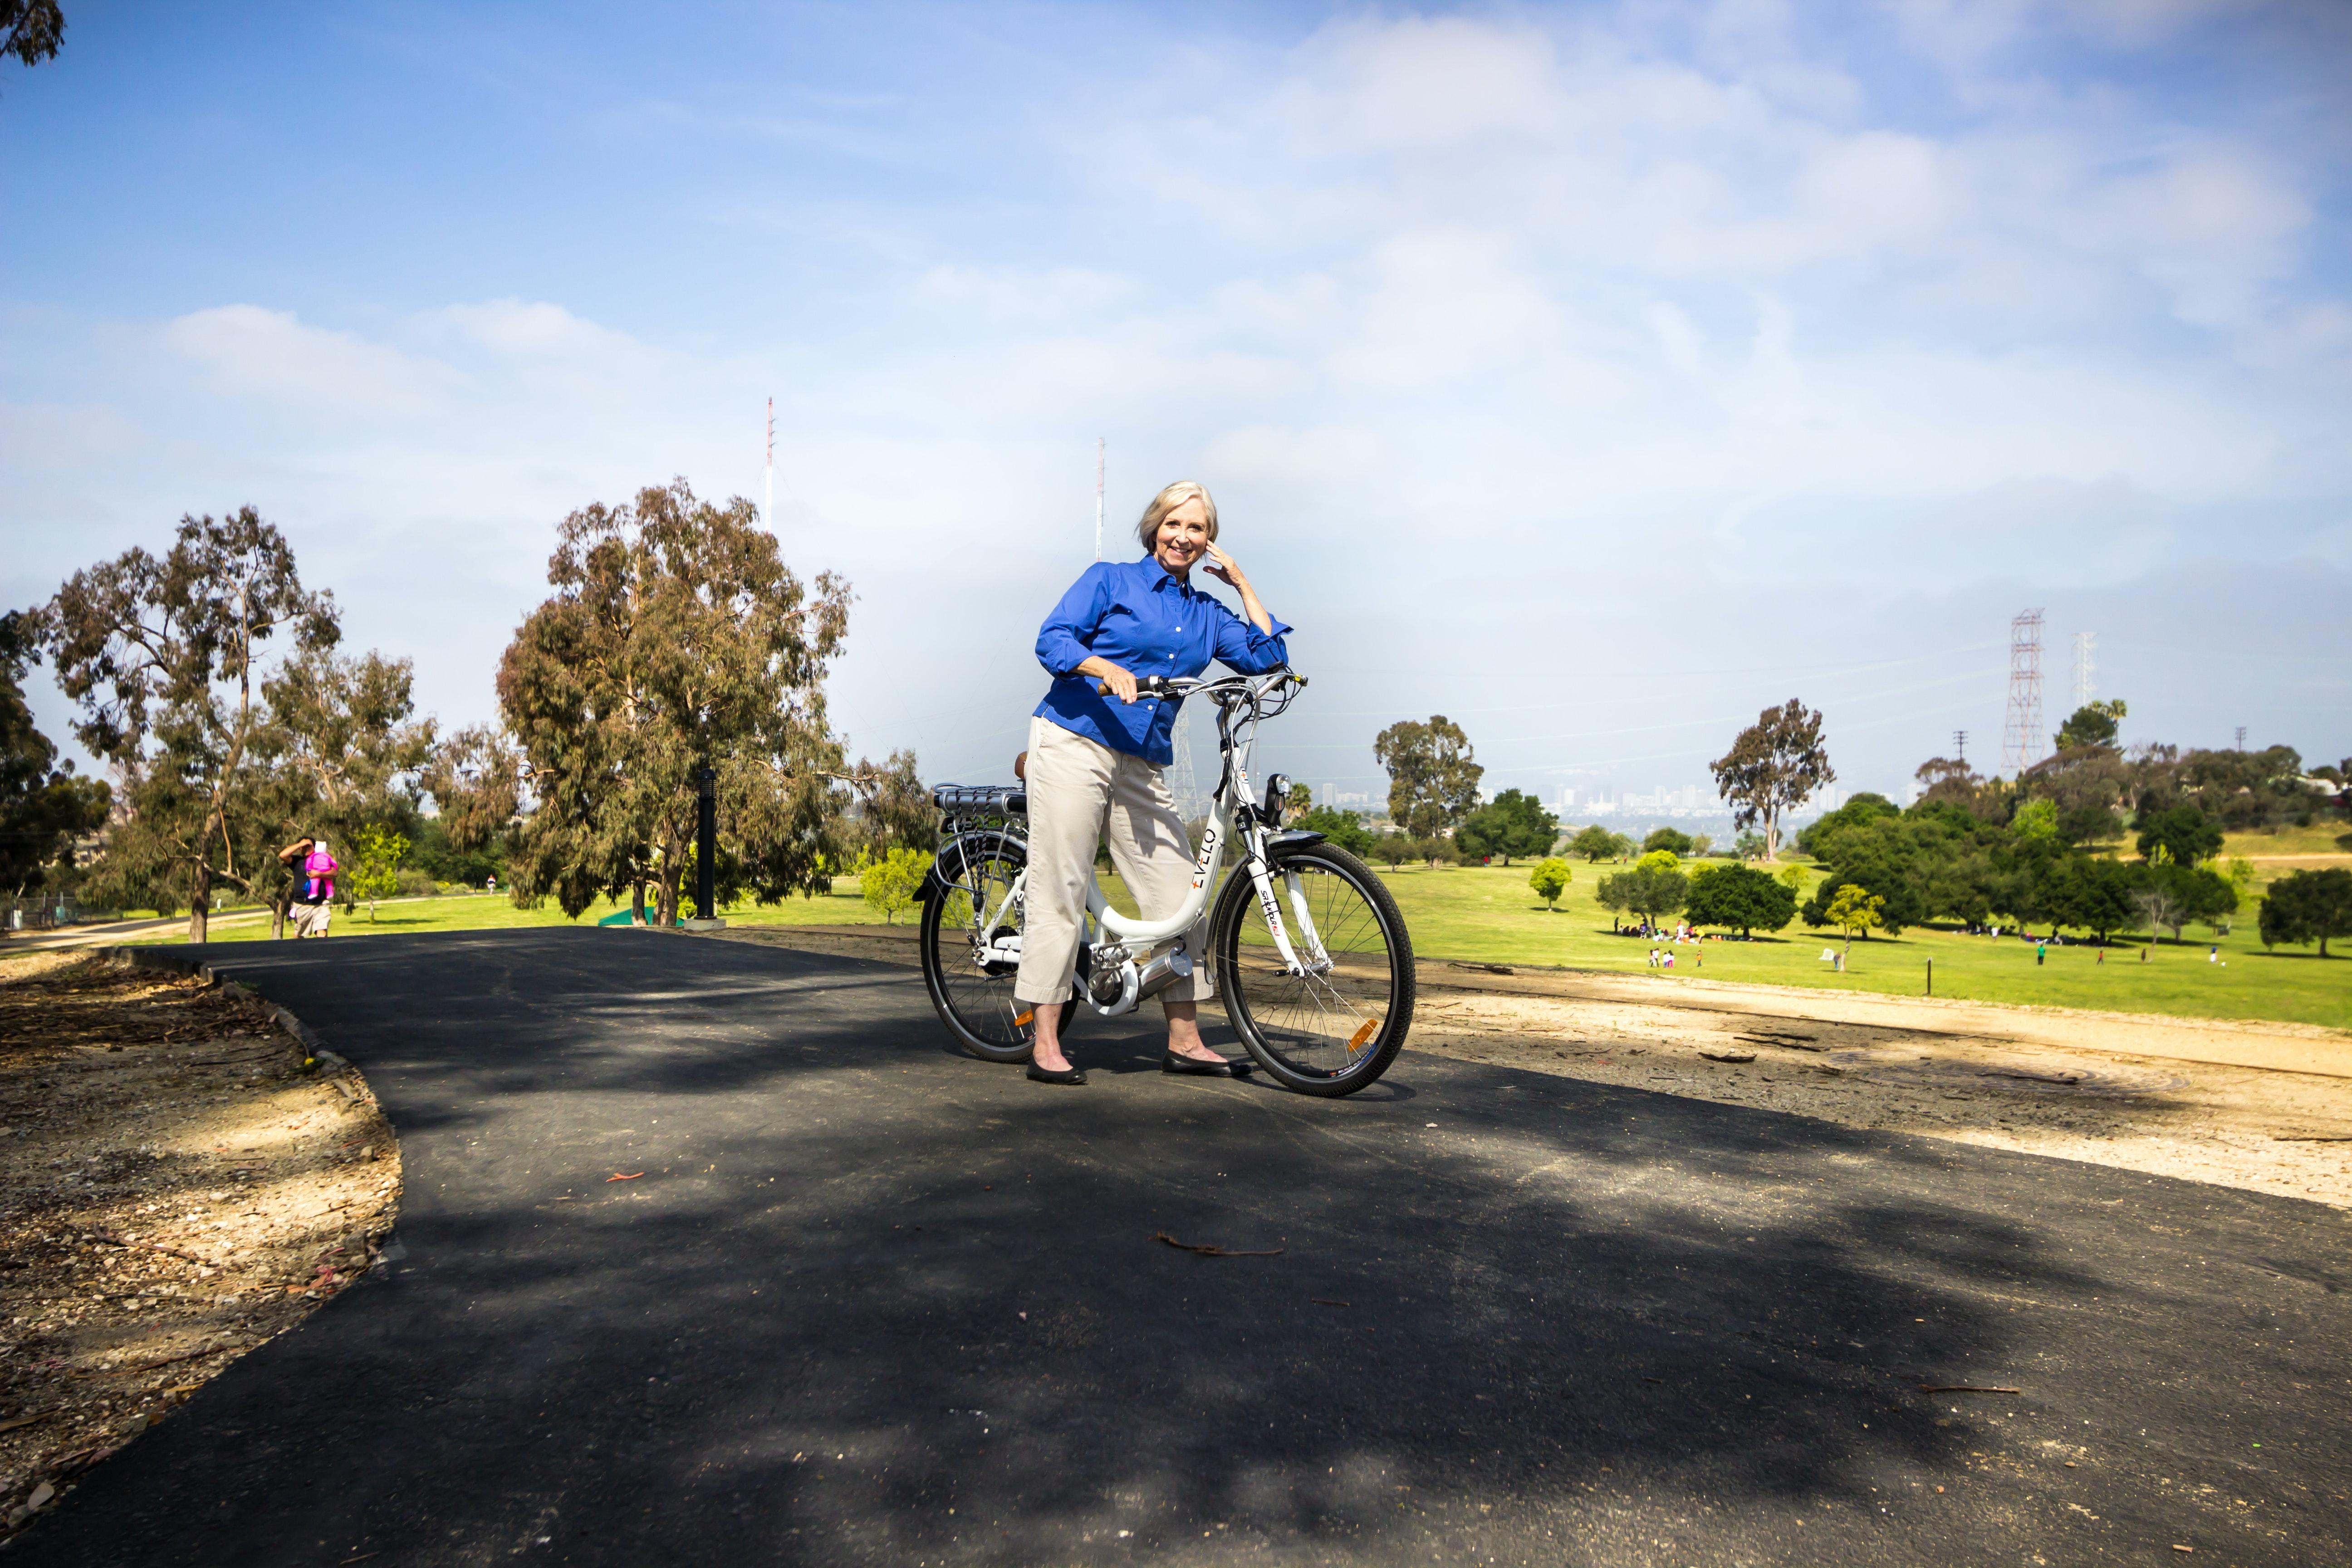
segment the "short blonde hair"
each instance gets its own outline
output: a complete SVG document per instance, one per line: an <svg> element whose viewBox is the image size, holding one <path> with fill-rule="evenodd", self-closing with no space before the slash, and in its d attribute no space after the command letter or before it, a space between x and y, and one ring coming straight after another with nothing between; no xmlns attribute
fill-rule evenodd
<svg viewBox="0 0 2352 1568"><path fill-rule="evenodd" d="M1205 508L1207 536L1213 542L1218 536L1219 525L1216 503L1204 485L1190 479L1171 483L1160 491L1145 508L1138 527L1139 539L1147 553L1156 552L1157 531L1168 513L1190 500L1199 499Z"/></svg>

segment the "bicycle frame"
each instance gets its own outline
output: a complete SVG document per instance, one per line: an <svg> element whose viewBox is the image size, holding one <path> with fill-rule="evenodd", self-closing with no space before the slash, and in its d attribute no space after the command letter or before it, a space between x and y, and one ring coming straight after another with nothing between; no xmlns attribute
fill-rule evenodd
<svg viewBox="0 0 2352 1568"><path fill-rule="evenodd" d="M1286 899L1278 901L1274 891L1265 814L1250 802L1248 763L1259 721L1283 710L1303 679L1283 670L1266 678L1234 678L1213 682L1169 682L1187 695L1205 695L1217 703L1222 772L1195 863L1191 891L1176 913L1153 921L1125 915L1110 906L1097 880L1089 879L1082 946L1099 963L1116 948L1124 966L1131 967L1164 943L1180 938L1202 918L1223 885L1223 861L1237 837L1244 848L1235 868L1248 873L1272 938L1287 973L1323 973L1334 967L1308 911L1304 889L1296 873L1284 875ZM1001 930L1008 910L1025 906L1026 868L976 927L977 934ZM1128 1011L1139 1004L1139 988L1125 984L1116 1004L1093 1003L1105 1014ZM1292 921L1285 922L1281 903L1288 902ZM975 957L982 957L981 936L975 935Z"/></svg>

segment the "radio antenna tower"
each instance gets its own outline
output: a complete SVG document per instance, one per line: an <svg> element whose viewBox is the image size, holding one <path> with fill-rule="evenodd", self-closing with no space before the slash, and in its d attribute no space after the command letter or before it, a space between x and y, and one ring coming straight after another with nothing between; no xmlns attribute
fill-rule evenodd
<svg viewBox="0 0 2352 1568"><path fill-rule="evenodd" d="M2095 699L2095 632L2077 632L2074 637L2074 706L2078 710L2087 706Z"/></svg>
<svg viewBox="0 0 2352 1568"><path fill-rule="evenodd" d="M1189 825L1208 814L1209 804L1196 783L1190 734L1192 704L1180 706L1171 733L1172 762L1162 773L1180 818Z"/></svg>
<svg viewBox="0 0 2352 1568"><path fill-rule="evenodd" d="M773 400L771 396L767 401L766 431L764 456L764 479L763 504L761 517L762 525L771 534L774 531L772 515L773 489Z"/></svg>
<svg viewBox="0 0 2352 1568"><path fill-rule="evenodd" d="M2039 609L2022 611L2013 618L2010 681L2002 753L2002 767L2015 776L2042 759L2041 639L2044 612Z"/></svg>
<svg viewBox="0 0 2352 1568"><path fill-rule="evenodd" d="M1098 436L1097 446L1095 503L1095 530L1096 561L1103 561L1103 538L1105 510L1105 438Z"/></svg>

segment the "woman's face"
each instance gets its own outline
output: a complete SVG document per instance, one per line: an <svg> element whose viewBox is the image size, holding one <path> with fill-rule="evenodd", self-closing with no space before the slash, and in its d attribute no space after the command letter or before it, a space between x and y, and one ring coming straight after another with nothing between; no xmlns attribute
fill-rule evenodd
<svg viewBox="0 0 2352 1568"><path fill-rule="evenodd" d="M1180 579L1187 577L1191 569L1205 553L1209 540L1206 504L1196 495L1187 500L1163 516L1159 527L1153 554L1164 570Z"/></svg>

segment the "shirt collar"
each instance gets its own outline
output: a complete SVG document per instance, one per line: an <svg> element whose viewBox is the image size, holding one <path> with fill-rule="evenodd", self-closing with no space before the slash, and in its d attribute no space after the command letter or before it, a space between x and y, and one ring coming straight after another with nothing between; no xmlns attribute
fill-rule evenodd
<svg viewBox="0 0 2352 1568"><path fill-rule="evenodd" d="M1187 581L1181 581L1160 565L1155 553L1146 554L1139 564L1146 574L1150 590L1156 592L1163 585L1173 585L1186 597L1193 596L1198 591Z"/></svg>

